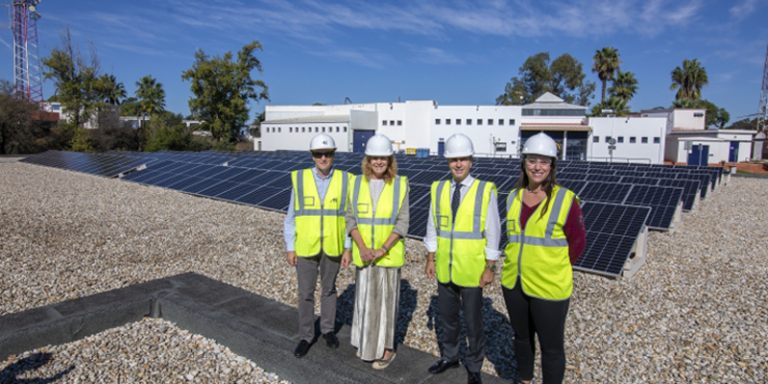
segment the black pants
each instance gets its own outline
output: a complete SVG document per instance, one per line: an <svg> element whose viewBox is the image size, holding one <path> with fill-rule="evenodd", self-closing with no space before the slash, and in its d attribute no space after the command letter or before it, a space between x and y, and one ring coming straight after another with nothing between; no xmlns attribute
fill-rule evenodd
<svg viewBox="0 0 768 384"><path fill-rule="evenodd" d="M480 372L485 356L485 347L486 343L482 315L482 307L483 301L482 288L476 287L461 287L452 283L438 283L438 293L439 309L443 330L441 340L443 344L442 359L449 362L459 362L461 323L460 310L463 310L465 322L467 326L467 333L468 345L465 360L467 370L471 372Z"/></svg>
<svg viewBox="0 0 768 384"><path fill-rule="evenodd" d="M543 384L563 383L565 368L564 329L570 299L562 301L550 301L530 297L523 292L519 278L514 289L503 288L503 293L508 312L514 332L515 357L518 365L518 379L527 381L533 379L534 359L536 349L534 336L538 335L541 349Z"/></svg>

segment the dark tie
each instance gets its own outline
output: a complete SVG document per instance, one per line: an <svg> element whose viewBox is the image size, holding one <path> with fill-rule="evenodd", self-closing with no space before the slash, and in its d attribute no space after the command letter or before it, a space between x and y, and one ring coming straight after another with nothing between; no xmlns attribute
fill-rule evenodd
<svg viewBox="0 0 768 384"><path fill-rule="evenodd" d="M455 191L454 192L451 205L453 217L453 221L455 222L456 215L461 201L461 190L462 184L460 183L456 183Z"/></svg>

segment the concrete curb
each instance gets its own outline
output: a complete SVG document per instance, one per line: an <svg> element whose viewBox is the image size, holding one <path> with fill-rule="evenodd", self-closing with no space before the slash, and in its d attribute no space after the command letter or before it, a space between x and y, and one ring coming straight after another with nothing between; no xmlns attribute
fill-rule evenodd
<svg viewBox="0 0 768 384"><path fill-rule="evenodd" d="M328 348L321 339L312 346L308 355L301 359L293 357L293 350L297 343L297 309L195 273L185 273L79 299L71 300L0 317L0 359L47 345L68 343L116 327L140 320L145 317L160 317L175 323L179 327L215 340L228 347L234 352L255 362L266 371L275 373L282 379L297 383L466 383L466 372L462 369L454 369L440 375L430 375L426 369L438 359L432 355L400 345L396 348L398 356L386 370L377 371L355 356L355 349L349 344L350 326L343 325L337 335L341 344L338 349ZM483 374L485 383L507 383L499 377Z"/></svg>

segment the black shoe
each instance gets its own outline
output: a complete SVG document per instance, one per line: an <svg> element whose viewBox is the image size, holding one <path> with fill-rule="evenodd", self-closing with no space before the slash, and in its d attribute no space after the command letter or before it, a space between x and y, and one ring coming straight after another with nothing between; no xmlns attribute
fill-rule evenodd
<svg viewBox="0 0 768 384"><path fill-rule="evenodd" d="M481 374L478 372L473 372L467 371L468 375L468 384L482 384Z"/></svg>
<svg viewBox="0 0 768 384"><path fill-rule="evenodd" d="M329 332L324 334L323 335L324 340L325 339L328 346L328 347L333 348L335 349L339 347L339 342L337 338L333 332Z"/></svg>
<svg viewBox="0 0 768 384"><path fill-rule="evenodd" d="M294 352L295 357L300 358L305 356L308 352L310 345L310 343L305 340L301 340Z"/></svg>
<svg viewBox="0 0 768 384"><path fill-rule="evenodd" d="M440 359L437 363L430 367L428 371L433 374L439 374L445 371L450 368L456 368L460 365L458 361L454 362L448 362L444 360Z"/></svg>

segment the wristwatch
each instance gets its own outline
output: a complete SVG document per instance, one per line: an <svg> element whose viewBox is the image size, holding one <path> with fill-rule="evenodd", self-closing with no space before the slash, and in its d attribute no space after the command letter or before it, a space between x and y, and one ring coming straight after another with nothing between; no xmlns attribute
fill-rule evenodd
<svg viewBox="0 0 768 384"><path fill-rule="evenodd" d="M486 264L486 269L490 270L495 273L497 268L495 264L493 265Z"/></svg>

